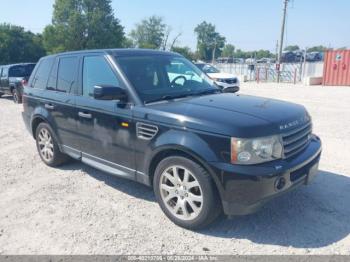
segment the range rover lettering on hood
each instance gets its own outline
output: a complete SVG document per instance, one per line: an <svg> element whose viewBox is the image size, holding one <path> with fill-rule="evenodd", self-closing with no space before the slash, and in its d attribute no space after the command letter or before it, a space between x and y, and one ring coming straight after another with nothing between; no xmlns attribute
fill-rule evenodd
<svg viewBox="0 0 350 262"><path fill-rule="evenodd" d="M284 130L292 128L297 126L302 125L310 121L311 120L309 116L307 115L303 117L294 121L281 125L280 126L280 130Z"/></svg>

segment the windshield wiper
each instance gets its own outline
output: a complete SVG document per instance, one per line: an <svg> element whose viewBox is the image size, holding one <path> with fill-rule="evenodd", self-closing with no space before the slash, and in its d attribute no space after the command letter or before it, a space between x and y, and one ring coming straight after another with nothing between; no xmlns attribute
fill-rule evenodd
<svg viewBox="0 0 350 262"><path fill-rule="evenodd" d="M221 93L223 92L219 89L206 89L208 90L201 91L194 94L195 95L199 96L204 95L208 95L217 93Z"/></svg>
<svg viewBox="0 0 350 262"><path fill-rule="evenodd" d="M165 95L160 98L155 99L151 100L145 101L145 104L147 104L160 101L167 100L167 101L177 99L186 97L191 96L192 96L194 95L190 93L188 94L172 95Z"/></svg>
<svg viewBox="0 0 350 262"><path fill-rule="evenodd" d="M191 96L196 96L207 95L217 93L221 93L223 92L219 89L206 89L206 90L194 93L181 94L177 95L165 95L159 98L151 100L148 100L143 103L147 104L152 103L165 100L167 101L176 99L183 98Z"/></svg>

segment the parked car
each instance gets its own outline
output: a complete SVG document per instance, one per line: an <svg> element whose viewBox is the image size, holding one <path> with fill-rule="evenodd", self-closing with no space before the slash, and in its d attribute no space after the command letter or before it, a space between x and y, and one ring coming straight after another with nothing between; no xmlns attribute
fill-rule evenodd
<svg viewBox="0 0 350 262"><path fill-rule="evenodd" d="M302 51L286 51L282 53L282 55L281 59L282 63L299 63L303 61L304 59L304 55Z"/></svg>
<svg viewBox="0 0 350 262"><path fill-rule="evenodd" d="M309 62L316 62L323 61L323 53L321 52L311 52L306 54L306 61Z"/></svg>
<svg viewBox="0 0 350 262"><path fill-rule="evenodd" d="M321 152L321 140L312 131L311 117L303 106L271 99L221 92L205 74L182 56L174 53L151 50L116 49L108 50L73 52L44 57L40 60L24 89L23 102L23 118L27 128L35 139L39 155L44 163L53 167L65 163L69 156L98 169L151 186L162 210L177 225L192 229L203 227L214 221L223 210L226 215L245 215L256 211L267 201L299 186L310 182L316 174ZM173 77L178 67L184 67L186 74Z"/></svg>
<svg viewBox="0 0 350 262"><path fill-rule="evenodd" d="M226 57L220 57L218 58L217 58L216 62L219 63L225 63L232 64L230 63L238 64L242 64L244 63L244 59L240 58Z"/></svg>
<svg viewBox="0 0 350 262"><path fill-rule="evenodd" d="M234 58L233 61L233 63L238 64L244 64L244 62L245 62L243 58Z"/></svg>
<svg viewBox="0 0 350 262"><path fill-rule="evenodd" d="M232 57L220 57L216 59L216 62L219 63L234 63L234 58Z"/></svg>
<svg viewBox="0 0 350 262"><path fill-rule="evenodd" d="M205 73L213 80L214 80L218 87L222 90L226 92L228 91L233 92L238 92L240 89L240 83L239 79L235 76L231 74L225 73L220 72L217 68L209 64L203 63L195 63L196 66Z"/></svg>
<svg viewBox="0 0 350 262"><path fill-rule="evenodd" d="M35 66L35 63L28 63L24 64L16 64L10 65L0 66L0 98L5 94L12 95L15 103L21 103L22 101L23 86L23 82L28 81L29 78Z"/></svg>
<svg viewBox="0 0 350 262"><path fill-rule="evenodd" d="M258 63L268 64L272 64L276 62L276 60L272 58L262 58L256 61Z"/></svg>

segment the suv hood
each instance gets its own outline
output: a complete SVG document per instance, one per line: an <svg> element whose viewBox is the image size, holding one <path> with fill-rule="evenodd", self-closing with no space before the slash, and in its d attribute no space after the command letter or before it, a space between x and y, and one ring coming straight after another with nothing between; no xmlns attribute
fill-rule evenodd
<svg viewBox="0 0 350 262"><path fill-rule="evenodd" d="M242 95L225 93L184 99L176 101L153 104L145 107L149 120L154 117L154 121L160 121L172 125L176 124L185 127L226 135L240 137L250 137L265 136L282 133L295 126L309 120L309 116L304 107L300 105L273 99Z"/></svg>

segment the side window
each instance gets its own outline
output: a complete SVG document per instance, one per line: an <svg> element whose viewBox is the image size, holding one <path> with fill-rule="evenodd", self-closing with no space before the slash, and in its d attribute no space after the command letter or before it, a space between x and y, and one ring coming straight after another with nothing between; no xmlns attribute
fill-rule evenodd
<svg viewBox="0 0 350 262"><path fill-rule="evenodd" d="M2 73L2 75L0 75L4 78L7 78L8 76L8 67L4 67Z"/></svg>
<svg viewBox="0 0 350 262"><path fill-rule="evenodd" d="M69 93L76 79L76 75L78 67L78 57L62 57L64 58L60 58L58 71L57 84L57 91L65 92Z"/></svg>
<svg viewBox="0 0 350 262"><path fill-rule="evenodd" d="M54 58L50 57L51 58L44 58L40 63L37 70L36 69L36 74L34 78L33 79L32 87L35 88L41 89L45 89L48 79L49 73L53 64Z"/></svg>
<svg viewBox="0 0 350 262"><path fill-rule="evenodd" d="M47 89L50 90L56 90L57 84L57 78L58 62L60 60L56 59L52 68L47 85Z"/></svg>
<svg viewBox="0 0 350 262"><path fill-rule="evenodd" d="M93 92L94 86L99 85L119 86L119 82L115 74L112 70L110 66L103 56L89 56L84 58L83 71L83 96L92 96Z"/></svg>

